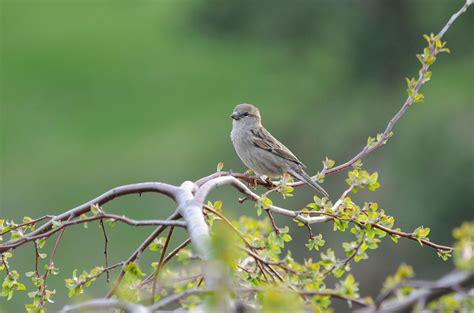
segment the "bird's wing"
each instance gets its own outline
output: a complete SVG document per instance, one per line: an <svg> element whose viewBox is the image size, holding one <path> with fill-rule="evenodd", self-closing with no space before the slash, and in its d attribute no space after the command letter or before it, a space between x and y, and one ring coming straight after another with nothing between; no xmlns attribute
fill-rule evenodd
<svg viewBox="0 0 474 313"><path fill-rule="evenodd" d="M252 140L255 146L256 146L282 158L293 162L305 168L305 165L286 147L275 138L265 129L265 128L262 127L251 130L253 136Z"/></svg>

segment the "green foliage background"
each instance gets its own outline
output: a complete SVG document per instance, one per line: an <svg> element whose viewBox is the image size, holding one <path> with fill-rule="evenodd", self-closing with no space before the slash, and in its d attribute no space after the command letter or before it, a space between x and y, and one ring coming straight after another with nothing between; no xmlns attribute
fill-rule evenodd
<svg viewBox="0 0 474 313"><path fill-rule="evenodd" d="M425 45L422 34L438 31L463 2L438 0L341 2L317 1L203 1L24 1L2 0L1 5L1 83L2 91L0 115L0 217L17 219L60 213L117 185L146 181L161 181L176 184L211 174L219 161L224 161L226 170L245 171L233 150L229 136L231 125L229 115L236 104L248 101L260 107L266 127L291 148L314 173L321 168L321 161L327 156L340 163L353 156L366 142L366 138L380 132L405 99L405 77L417 76L418 62L415 57ZM473 40L474 13L468 11L445 36L452 55L442 55L433 68L433 79L424 87L425 103L414 105L395 129L395 135L388 144L364 160L367 169L379 172L382 186L375 194L361 192L356 199L375 199L407 232L420 225L431 227L431 241L452 244L451 229L467 219L472 219L473 155ZM380 249L371 253L370 260L353 265L363 295L376 293L384 277L404 262L414 265L419 278L434 278L452 267L451 261L444 262L430 249L422 249L416 243L403 240L396 246L386 239ZM65 233L55 263L62 271L47 284L57 289L57 307L66 302L67 292L62 279L71 276L73 268L88 269L103 262L101 230L94 224L86 230L79 226ZM155 195L142 195L113 202L105 208L137 218L166 217L174 208L171 202ZM150 230L119 226L110 231L111 263L127 257ZM224 212L235 216L256 214L252 203L237 204L237 192L227 187L213 194L211 198L224 200ZM278 194L272 197L274 203L299 210L313 199L311 188L299 188L293 197L283 202ZM30 271L34 263L32 245L19 248L11 264L21 272ZM306 232L292 225L290 231L295 239L289 247L298 259L312 257L305 246ZM334 198L345 189L344 174L329 175L324 186ZM338 248L344 235L333 233L329 225L316 225L314 232L322 232L328 247ZM0 308L10 312L22 310L27 297L18 293L11 304L1 299ZM85 297L103 296L105 284L100 280ZM148 254L144 260L156 260L158 255ZM280 225L291 221L277 218Z"/></svg>

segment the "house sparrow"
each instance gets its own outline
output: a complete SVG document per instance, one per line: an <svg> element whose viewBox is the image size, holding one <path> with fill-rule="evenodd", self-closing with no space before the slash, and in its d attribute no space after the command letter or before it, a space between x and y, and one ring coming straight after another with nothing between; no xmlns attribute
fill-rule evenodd
<svg viewBox="0 0 474 313"><path fill-rule="evenodd" d="M231 115L233 122L233 127L231 133L231 138L235 149L242 162L259 176L264 175L270 178L274 177L281 176L287 173L309 185L325 196L329 197L328 193L312 179L304 170L305 166L292 152L275 138L262 126L260 113L257 107L250 104L238 104Z"/></svg>

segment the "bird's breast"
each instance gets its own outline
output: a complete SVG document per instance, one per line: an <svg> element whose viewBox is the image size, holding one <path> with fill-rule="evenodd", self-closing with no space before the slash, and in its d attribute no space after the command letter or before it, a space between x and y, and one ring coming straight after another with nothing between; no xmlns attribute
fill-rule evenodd
<svg viewBox="0 0 474 313"><path fill-rule="evenodd" d="M280 176L283 171L281 164L281 159L270 152L257 147L252 140L253 136L250 130L238 129L233 129L231 133L231 138L235 149L239 157L245 165L259 175L264 175L270 177Z"/></svg>

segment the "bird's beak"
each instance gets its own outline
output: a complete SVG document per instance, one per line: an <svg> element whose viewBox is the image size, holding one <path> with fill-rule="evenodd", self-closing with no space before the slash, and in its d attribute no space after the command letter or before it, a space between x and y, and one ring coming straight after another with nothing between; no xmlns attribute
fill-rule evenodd
<svg viewBox="0 0 474 313"><path fill-rule="evenodd" d="M240 114L236 112L234 112L230 115L231 117L231 118L235 120L239 120L240 118Z"/></svg>

